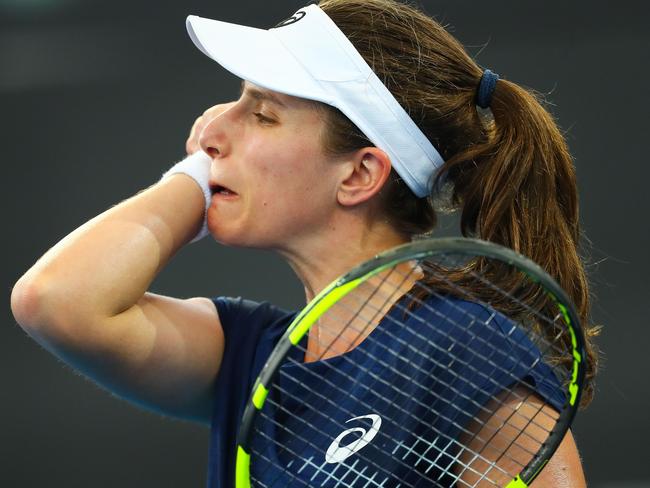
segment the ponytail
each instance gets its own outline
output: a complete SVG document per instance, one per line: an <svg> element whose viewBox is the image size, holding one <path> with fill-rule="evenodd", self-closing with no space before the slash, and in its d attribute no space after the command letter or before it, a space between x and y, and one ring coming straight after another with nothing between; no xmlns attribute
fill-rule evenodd
<svg viewBox="0 0 650 488"><path fill-rule="evenodd" d="M575 170L567 145L552 117L542 106L535 96L512 82L501 80L495 86L490 106L493 118L485 123L485 134L481 141L454 155L446 163L438 177L452 184L452 203L461 208L460 226L463 236L472 236L503 245L531 258L555 278L575 304L588 336L597 336L598 328L590 325L588 281L579 251L581 235L579 220L579 206ZM592 342L586 340L588 366L583 405L588 404L593 396L593 380L597 367L598 355Z"/></svg>

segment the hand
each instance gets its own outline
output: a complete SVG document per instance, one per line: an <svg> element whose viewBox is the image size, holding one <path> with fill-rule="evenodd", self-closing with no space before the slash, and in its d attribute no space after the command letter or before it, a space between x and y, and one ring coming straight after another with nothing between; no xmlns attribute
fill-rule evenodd
<svg viewBox="0 0 650 488"><path fill-rule="evenodd" d="M189 156L201 149L199 143L200 137L203 130L209 123L223 113L231 108L237 102L228 102L230 103L219 104L207 109L201 116L197 118L193 125L186 143L186 151Z"/></svg>

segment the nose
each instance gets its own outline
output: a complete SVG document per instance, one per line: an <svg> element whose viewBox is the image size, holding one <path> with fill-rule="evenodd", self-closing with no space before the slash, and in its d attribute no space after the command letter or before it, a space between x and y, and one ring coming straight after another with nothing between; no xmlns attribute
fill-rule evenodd
<svg viewBox="0 0 650 488"><path fill-rule="evenodd" d="M213 117L203 129L199 138L199 144L202 150L212 158L224 157L227 153L229 149L229 143L228 128L233 124L229 119L228 112L235 103L230 103L217 106L209 110L206 116L213 115ZM213 110L217 113L216 115L208 113Z"/></svg>

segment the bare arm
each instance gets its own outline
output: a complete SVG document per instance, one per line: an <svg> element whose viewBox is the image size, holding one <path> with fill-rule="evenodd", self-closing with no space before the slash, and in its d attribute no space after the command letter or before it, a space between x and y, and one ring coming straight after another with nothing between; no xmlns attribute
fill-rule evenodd
<svg viewBox="0 0 650 488"><path fill-rule="evenodd" d="M473 435L467 435L461 441L464 445L469 442L469 450L460 455L460 465L468 467L460 473L460 486L486 487L505 486L530 460L530 453L536 452L557 419L558 413L535 394L529 395L529 391L522 388L515 390L514 395L502 396L498 402L493 401L488 404L486 410L494 414L480 416L479 421L468 427ZM548 463L531 484L531 488L585 488L586 484L577 448L570 430ZM475 452L481 454L480 459L473 456ZM490 464L496 462L495 467Z"/></svg>
<svg viewBox="0 0 650 488"><path fill-rule="evenodd" d="M582 468L581 462L572 433L569 431L565 436L562 442L547 465L543 469L540 474L531 485L531 488L541 488L545 487L564 488L586 488L586 482Z"/></svg>
<svg viewBox="0 0 650 488"><path fill-rule="evenodd" d="M210 409L210 388L218 371L223 349L223 334L214 306L209 299L178 300L145 292L153 279L179 248L189 241L200 226L204 209L204 198L197 184L186 175L174 175L105 212L77 229L48 251L16 284L12 293L12 310L19 324L42 345L71 365L110 390L139 404L172 415L208 422Z"/></svg>

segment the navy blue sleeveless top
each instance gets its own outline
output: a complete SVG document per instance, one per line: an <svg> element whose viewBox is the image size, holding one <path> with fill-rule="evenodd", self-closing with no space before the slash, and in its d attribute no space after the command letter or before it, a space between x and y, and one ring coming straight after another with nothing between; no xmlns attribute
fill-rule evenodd
<svg viewBox="0 0 650 488"><path fill-rule="evenodd" d="M540 360L540 353L523 333L514 328L511 321L477 304L455 299L433 297L406 319L398 308L394 308L371 333L372 340L366 340L346 354L322 361L303 363L303 352L295 347L278 375L278 391L272 390L265 411L267 420L260 420L257 426L265 435L258 437L253 451L265 453L251 462L252 475L260 486L277 487L334 486L341 480L345 486L433 486L451 486L453 482L446 473L458 452L456 441L463 427L494 394L522 379L558 410L565 401L563 391L551 369ZM254 382L275 345L297 313L238 298L214 298L225 336L225 352L215 387L209 455L208 488L234 488L236 441L240 420ZM294 397L305 403L304 418L287 417L272 408L273 403L289 405ZM279 448L270 440L282 435L275 426L279 424L299 434L292 440L292 454ZM416 346L403 349L399 355L388 354L386 345L393 341ZM408 391L400 391L391 385L407 385ZM521 367L522 363L535 365L533 369ZM434 326L423 326L423 320Z"/></svg>

